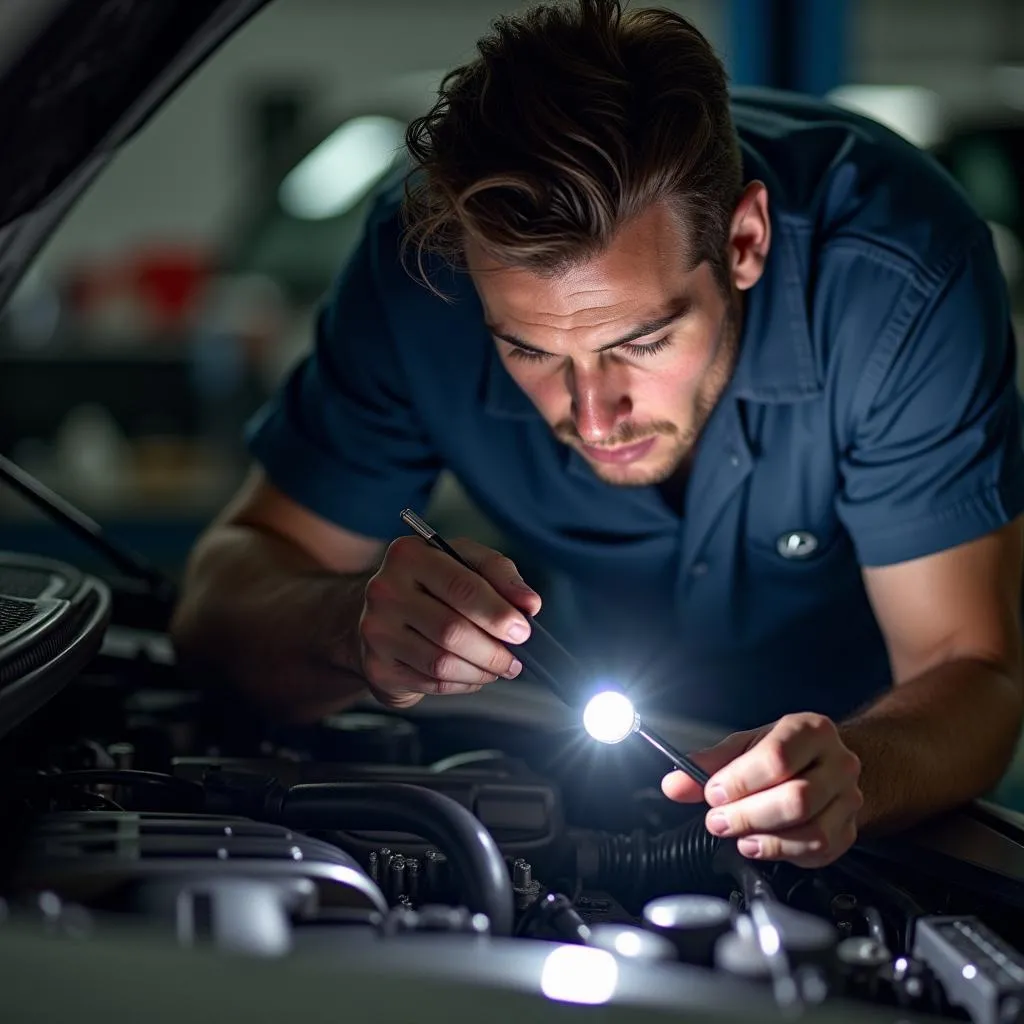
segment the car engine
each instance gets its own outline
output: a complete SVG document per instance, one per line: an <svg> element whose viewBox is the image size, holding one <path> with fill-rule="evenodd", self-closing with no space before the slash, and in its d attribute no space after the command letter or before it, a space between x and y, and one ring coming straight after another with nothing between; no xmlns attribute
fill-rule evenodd
<svg viewBox="0 0 1024 1024"><path fill-rule="evenodd" d="M0 896L0 935L42 938L73 955L110 936L142 934L170 946L268 964L301 961L373 973L383 986L406 973L529 993L546 1002L648 1006L666 1011L719 1009L745 1020L842 1006L869 1019L907 1020L915 1013L993 1024L1024 1020L1024 818L983 804L904 836L862 844L820 872L749 862L704 829L702 809L670 804L657 788L665 766L646 746L590 744L569 709L528 683L498 684L468 698L439 698L398 714L366 704L312 726L282 726L248 708L215 680L189 678L177 666L149 596L44 559L0 553Z"/></svg>

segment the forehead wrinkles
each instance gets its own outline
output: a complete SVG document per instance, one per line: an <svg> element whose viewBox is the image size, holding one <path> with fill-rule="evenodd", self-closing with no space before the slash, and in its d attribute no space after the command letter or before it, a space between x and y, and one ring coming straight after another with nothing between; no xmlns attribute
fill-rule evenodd
<svg viewBox="0 0 1024 1024"><path fill-rule="evenodd" d="M535 310L528 321L522 321L530 325L568 332L580 330L592 330L614 325L630 315L630 311L623 302L612 305L575 308L565 311Z"/></svg>

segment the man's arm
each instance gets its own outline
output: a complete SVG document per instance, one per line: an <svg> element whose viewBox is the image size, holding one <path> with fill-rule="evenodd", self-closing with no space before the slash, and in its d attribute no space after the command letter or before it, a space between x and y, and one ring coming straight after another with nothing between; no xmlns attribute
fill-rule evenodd
<svg viewBox="0 0 1024 1024"><path fill-rule="evenodd" d="M712 776L703 791L679 771L666 776L662 787L672 799L689 802L705 798L710 805L707 826L715 834L739 838L739 850L747 856L789 860L806 867L820 867L846 852L860 830L881 831L905 827L984 793L998 781L1011 759L1021 724L1024 704L1019 613L1022 561L1021 519L974 541L905 563L865 571L868 590L889 647L895 678L894 688L855 717L839 725L816 713L794 713L762 728L731 735L712 748L692 755Z"/></svg>
<svg viewBox="0 0 1024 1024"><path fill-rule="evenodd" d="M1022 523L1019 519L996 532L941 553L890 566L865 569L863 576L874 613L886 640L895 686L882 698L839 727L840 738L862 761L861 787L865 800L857 821L861 829L879 830L904 827L982 794L996 784L1009 763L1021 728L1023 703L1020 610L1022 562Z"/></svg>
<svg viewBox="0 0 1024 1024"><path fill-rule="evenodd" d="M170 629L181 658L222 677L259 702L296 720L313 720L354 700L366 690L360 671L359 618L363 608L365 585L382 558L384 543L346 531L313 514L269 484L262 472L255 473L232 503L200 539L189 560L180 601Z"/></svg>

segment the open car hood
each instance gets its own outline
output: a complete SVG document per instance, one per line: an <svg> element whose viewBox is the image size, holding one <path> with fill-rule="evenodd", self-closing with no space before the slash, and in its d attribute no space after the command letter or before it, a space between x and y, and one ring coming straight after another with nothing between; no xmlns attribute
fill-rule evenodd
<svg viewBox="0 0 1024 1024"><path fill-rule="evenodd" d="M200 3L169 0L5 0L0 7L0 139L4 140L0 162L0 310L32 259L80 195L117 152L191 73L269 0L204 0Z"/></svg>

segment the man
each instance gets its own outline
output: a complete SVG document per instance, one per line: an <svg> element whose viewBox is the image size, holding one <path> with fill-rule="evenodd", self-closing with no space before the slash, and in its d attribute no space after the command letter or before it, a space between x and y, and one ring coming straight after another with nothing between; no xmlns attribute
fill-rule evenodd
<svg viewBox="0 0 1024 1024"><path fill-rule="evenodd" d="M499 22L473 61L447 77L435 108L408 133L416 175L378 200L363 239L320 317L315 348L252 427L250 442L260 470L196 548L173 629L180 645L282 712L309 719L369 691L387 707L405 708L428 694L464 693L521 672L513 653L542 602L503 555L461 543L483 579L403 532L397 513L406 505L422 510L440 469L451 469L492 519L553 574L544 601L563 641L666 707L742 730L697 758L713 775L705 792L675 774L662 787L674 799L709 801L708 828L740 839L744 854L814 866L839 857L862 829L899 827L985 792L1006 769L1022 719L1019 593L1024 475L1007 299L987 229L936 165L878 125L811 102L776 94L728 96L723 68L697 29L670 12L622 11L614 0L582 0Z"/></svg>

